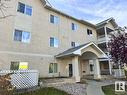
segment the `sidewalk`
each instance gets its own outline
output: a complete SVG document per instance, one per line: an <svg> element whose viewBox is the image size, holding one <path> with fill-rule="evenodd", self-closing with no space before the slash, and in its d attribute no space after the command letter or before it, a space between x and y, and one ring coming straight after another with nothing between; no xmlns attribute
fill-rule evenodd
<svg viewBox="0 0 127 95"><path fill-rule="evenodd" d="M88 85L86 91L87 91L87 95L105 95L102 90L101 87L102 86L108 85L114 83L112 82L98 82L90 80L87 81Z"/></svg>

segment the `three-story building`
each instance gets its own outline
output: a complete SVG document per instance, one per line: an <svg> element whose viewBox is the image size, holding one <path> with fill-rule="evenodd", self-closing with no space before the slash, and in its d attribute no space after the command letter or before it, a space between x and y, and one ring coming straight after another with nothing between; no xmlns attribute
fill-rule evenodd
<svg viewBox="0 0 127 95"><path fill-rule="evenodd" d="M7 12L14 15L0 21L0 44L1 42L0 49L0 69L3 70L5 69L16 70L37 69L40 73L40 77L57 77L61 76L68 77L74 77L75 81L79 82L81 77L83 77L86 75L93 75L95 79L101 79L101 70L112 68L107 61L108 57L105 53L107 52L105 47L107 46L107 41L108 32L114 30L117 26L114 20L107 20L105 24L102 22L96 25L83 20L78 19L68 15L52 7L44 0L13 0L9 2L9 6L13 6ZM105 34L106 40L104 43L101 39ZM103 60L106 59L106 63L105 60ZM110 72L111 74L111 69Z"/></svg>

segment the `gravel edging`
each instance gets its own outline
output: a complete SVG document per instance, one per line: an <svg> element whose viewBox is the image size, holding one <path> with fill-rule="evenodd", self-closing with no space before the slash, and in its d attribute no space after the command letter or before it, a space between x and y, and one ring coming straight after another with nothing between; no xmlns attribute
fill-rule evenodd
<svg viewBox="0 0 127 95"><path fill-rule="evenodd" d="M53 87L60 90L67 92L68 94L75 95L87 95L86 92L86 84L74 83L61 83L57 84L51 84L46 86L45 84L43 87Z"/></svg>

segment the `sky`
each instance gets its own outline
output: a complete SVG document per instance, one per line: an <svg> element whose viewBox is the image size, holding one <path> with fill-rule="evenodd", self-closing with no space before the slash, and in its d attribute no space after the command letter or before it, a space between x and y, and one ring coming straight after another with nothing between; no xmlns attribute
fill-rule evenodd
<svg viewBox="0 0 127 95"><path fill-rule="evenodd" d="M85 20L94 24L96 24L111 17L113 17L115 19L119 26L127 26L126 17L127 19L127 0L48 0L54 8L55 8L72 16L76 17L76 18Z"/></svg>

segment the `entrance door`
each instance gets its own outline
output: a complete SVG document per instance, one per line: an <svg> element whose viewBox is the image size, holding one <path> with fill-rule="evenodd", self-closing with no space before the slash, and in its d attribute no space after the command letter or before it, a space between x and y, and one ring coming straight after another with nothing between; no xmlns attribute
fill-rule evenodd
<svg viewBox="0 0 127 95"><path fill-rule="evenodd" d="M73 69L72 64L69 64L69 77L72 77L73 75Z"/></svg>
<svg viewBox="0 0 127 95"><path fill-rule="evenodd" d="M93 60L89 60L89 64L90 74L94 74L94 64Z"/></svg>

